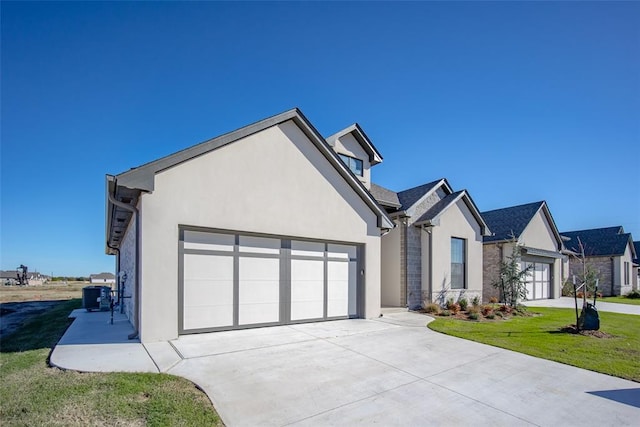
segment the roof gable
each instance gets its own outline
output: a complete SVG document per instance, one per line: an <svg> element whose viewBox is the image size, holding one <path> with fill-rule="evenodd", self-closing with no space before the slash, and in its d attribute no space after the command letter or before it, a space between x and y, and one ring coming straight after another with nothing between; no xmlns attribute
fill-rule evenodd
<svg viewBox="0 0 640 427"><path fill-rule="evenodd" d="M359 125L356 123L326 138L326 142L332 147L334 147L336 140L350 133L356 140L367 154L369 158L369 162L372 166L382 162L383 159L381 155Z"/></svg>
<svg viewBox="0 0 640 427"><path fill-rule="evenodd" d="M397 193L398 199L401 206L401 210L407 210L431 194L442 186L446 194L450 194L454 192L446 179L443 178L438 180L415 187L402 191Z"/></svg>
<svg viewBox="0 0 640 427"><path fill-rule="evenodd" d="M571 240L565 241L565 246L569 249L580 254L579 245L581 241L585 250L585 256L619 256L624 255L628 245L630 245L633 256L637 253L630 233L623 233L623 228L620 226L603 228L573 231L564 232L560 233Z"/></svg>
<svg viewBox="0 0 640 427"><path fill-rule="evenodd" d="M487 225L473 201L466 190L461 190L448 195L439 201L424 213L418 220L413 223L416 225L435 225L442 214L459 200L463 200L466 205L476 220L481 229L482 235L488 235L490 232Z"/></svg>
<svg viewBox="0 0 640 427"><path fill-rule="evenodd" d="M634 263L636 264L640 264L640 241L634 241L633 244L634 249L635 253Z"/></svg>
<svg viewBox="0 0 640 427"><path fill-rule="evenodd" d="M115 196L116 200L123 197L125 205L135 206L140 193L154 191L156 174L190 160L269 128L290 121L296 125L365 203L377 217L378 227L388 229L396 226L360 181L339 158L324 139L302 113L296 108L263 120L234 131L206 141L173 154L148 163L115 176L107 175L106 179L107 191L107 212L106 231L107 253L112 253L114 247L118 247L120 237L114 235L115 230L113 224L114 218L125 219L117 227L117 234L122 234L131 219L131 213L114 203L110 198Z"/></svg>
<svg viewBox="0 0 640 427"><path fill-rule="evenodd" d="M371 183L370 191L373 196L382 206L386 206L392 208L397 209L401 207L398 197L397 193L393 191L373 183Z"/></svg>
<svg viewBox="0 0 640 427"><path fill-rule="evenodd" d="M484 238L484 242L490 242L507 241L513 238L519 238L539 210L543 209L546 218L553 232L559 248L562 248L562 240L545 201L539 201L532 203L504 208L482 212L482 215L493 234Z"/></svg>

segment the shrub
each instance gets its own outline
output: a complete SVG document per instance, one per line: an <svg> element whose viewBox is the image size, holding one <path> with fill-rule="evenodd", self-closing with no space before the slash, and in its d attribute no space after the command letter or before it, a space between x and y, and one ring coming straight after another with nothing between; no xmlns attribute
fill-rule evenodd
<svg viewBox="0 0 640 427"><path fill-rule="evenodd" d="M508 314L512 312L512 308L510 306L504 305L500 305L502 306L499 306L498 310L503 313Z"/></svg>
<svg viewBox="0 0 640 427"><path fill-rule="evenodd" d="M428 303L424 304L424 311L427 313L439 314L441 310L439 305L434 303Z"/></svg>
<svg viewBox="0 0 640 427"><path fill-rule="evenodd" d="M498 311L499 312L495 312L494 315L498 317L503 318L504 316L504 314L502 312Z"/></svg>
<svg viewBox="0 0 640 427"><path fill-rule="evenodd" d="M450 311L445 309L446 310L442 310L440 313L441 316L450 316L451 314L451 312Z"/></svg>
<svg viewBox="0 0 640 427"><path fill-rule="evenodd" d="M474 307L478 307L480 304L480 298L478 296L474 296L471 302Z"/></svg>
<svg viewBox="0 0 640 427"><path fill-rule="evenodd" d="M625 297L631 299L640 299L640 291L638 290L633 290L629 292Z"/></svg>
<svg viewBox="0 0 640 427"><path fill-rule="evenodd" d="M493 313L491 313L485 316L487 319L491 319L491 320L495 319L496 315Z"/></svg>
<svg viewBox="0 0 640 427"><path fill-rule="evenodd" d="M478 320L480 316L479 313L475 312L471 312L473 313L468 314L468 319L473 320Z"/></svg>
<svg viewBox="0 0 640 427"><path fill-rule="evenodd" d="M481 311L482 315L486 317L487 316L493 312L493 306L489 305L484 305L483 307L482 305Z"/></svg>
<svg viewBox="0 0 640 427"><path fill-rule="evenodd" d="M494 304L498 302L498 298L494 296L495 297L491 297L490 299L490 303Z"/></svg>
<svg viewBox="0 0 640 427"><path fill-rule="evenodd" d="M451 298L448 298L445 305L447 309L450 309L455 303L453 297L449 297Z"/></svg>
<svg viewBox="0 0 640 427"><path fill-rule="evenodd" d="M582 298L584 297L584 293L580 291L581 292L577 292L576 296L578 297L576 298Z"/></svg>
<svg viewBox="0 0 640 427"><path fill-rule="evenodd" d="M458 300L458 305L459 305L461 310L464 311L466 311L468 306L468 302L466 298L463 297Z"/></svg>
<svg viewBox="0 0 640 427"><path fill-rule="evenodd" d="M475 313L479 313L480 311L480 307L478 306L471 306L466 310L468 314Z"/></svg>

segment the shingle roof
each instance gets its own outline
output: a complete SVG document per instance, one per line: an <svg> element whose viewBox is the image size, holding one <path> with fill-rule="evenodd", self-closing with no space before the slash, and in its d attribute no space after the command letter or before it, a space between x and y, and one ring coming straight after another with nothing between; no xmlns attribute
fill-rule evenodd
<svg viewBox="0 0 640 427"><path fill-rule="evenodd" d="M560 234L571 239L565 242L565 246L569 249L576 252L580 253L578 237L584 246L586 256L600 256L623 255L631 238L631 234L627 233L621 233L623 227L612 227L564 232Z"/></svg>
<svg viewBox="0 0 640 427"><path fill-rule="evenodd" d="M634 241L633 243L635 250L636 254L636 258L634 259L634 263L636 264L640 264L640 241Z"/></svg>
<svg viewBox="0 0 640 427"><path fill-rule="evenodd" d="M440 179L435 181L402 191L397 193L398 198L401 205L401 210L407 210L416 203L419 199L437 186L444 179Z"/></svg>
<svg viewBox="0 0 640 427"><path fill-rule="evenodd" d="M111 273L105 272L97 274L92 274L90 275L90 279L115 279L115 275Z"/></svg>
<svg viewBox="0 0 640 427"><path fill-rule="evenodd" d="M415 223L419 223L432 220L435 218L451 204L451 203L466 191L462 190L446 196L435 204L422 215Z"/></svg>
<svg viewBox="0 0 640 427"><path fill-rule="evenodd" d="M518 238L534 216L545 202L542 201L532 203L499 209L483 212L481 214L487 224L493 235L484 237L484 242L490 242L495 241L508 240L513 237Z"/></svg>
<svg viewBox="0 0 640 427"><path fill-rule="evenodd" d="M381 205L395 208L399 208L401 205L399 201L397 193L391 190L385 188L376 184L372 183L371 185L370 192L378 202Z"/></svg>

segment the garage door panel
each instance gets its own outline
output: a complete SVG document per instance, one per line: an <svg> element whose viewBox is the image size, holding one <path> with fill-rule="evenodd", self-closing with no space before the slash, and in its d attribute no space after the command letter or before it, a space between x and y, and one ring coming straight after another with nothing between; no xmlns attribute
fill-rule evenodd
<svg viewBox="0 0 640 427"><path fill-rule="evenodd" d="M268 237L247 236L231 233L184 230L182 246L184 250L182 257L182 325L181 332L229 329L262 325L318 320L338 317L357 316L357 246L311 241L299 241Z"/></svg>
<svg viewBox="0 0 640 427"><path fill-rule="evenodd" d="M278 322L280 318L280 259L266 258L239 258L239 325Z"/></svg>
<svg viewBox="0 0 640 427"><path fill-rule="evenodd" d="M185 254L184 259L183 316L183 329L196 329L229 326L233 324L233 257Z"/></svg>
<svg viewBox="0 0 640 427"><path fill-rule="evenodd" d="M324 316L324 262L321 260L294 260L291 260L291 320L299 320L320 318Z"/></svg>
<svg viewBox="0 0 640 427"><path fill-rule="evenodd" d="M328 262L328 268L327 317L348 316L349 312L349 262L334 262Z"/></svg>

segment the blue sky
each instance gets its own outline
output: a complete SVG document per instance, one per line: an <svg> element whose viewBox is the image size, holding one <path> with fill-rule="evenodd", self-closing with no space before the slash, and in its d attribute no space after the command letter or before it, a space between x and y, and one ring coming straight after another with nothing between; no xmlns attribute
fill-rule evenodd
<svg viewBox="0 0 640 427"><path fill-rule="evenodd" d="M621 224L640 241L640 179L638 173L640 137L640 2L587 2L265 3L23 3L1 2L1 268L12 269L21 263L50 275L81 275L114 269L114 258L104 255L104 174L114 174L297 106L325 137L358 121L382 154L385 161L372 170L374 182L397 191L445 176L455 189L467 188L482 211L546 199L561 231Z"/></svg>

